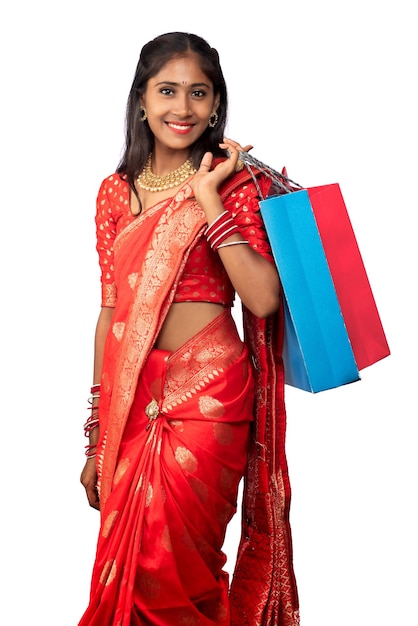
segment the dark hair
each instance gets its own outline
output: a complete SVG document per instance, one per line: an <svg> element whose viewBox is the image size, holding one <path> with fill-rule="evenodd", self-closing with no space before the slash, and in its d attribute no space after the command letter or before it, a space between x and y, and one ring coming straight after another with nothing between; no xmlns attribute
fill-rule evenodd
<svg viewBox="0 0 418 626"><path fill-rule="evenodd" d="M154 138L147 122L140 121L141 113L139 102L146 89L148 80L157 74L166 63L176 56L181 57L193 52L198 56L201 69L213 83L214 94L219 94L220 98L219 105L217 109L218 121L215 127L208 127L196 142L192 145L190 157L195 167L199 167L201 159L206 151L211 151L215 156L225 156L225 152L219 148L219 143L223 141L227 115L227 88L220 64L218 52L213 48L202 38L194 34L179 32L171 32L159 36L146 44L142 48L128 99L126 113L125 144L124 153L117 168L117 172L125 177L136 194L134 183L137 177L144 167L147 158L153 147Z"/></svg>

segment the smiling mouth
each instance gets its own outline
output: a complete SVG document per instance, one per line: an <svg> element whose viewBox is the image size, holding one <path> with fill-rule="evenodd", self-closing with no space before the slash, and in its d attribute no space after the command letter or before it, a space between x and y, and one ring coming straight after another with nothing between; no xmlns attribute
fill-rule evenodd
<svg viewBox="0 0 418 626"><path fill-rule="evenodd" d="M192 129L194 125L193 124L185 123L179 123L167 122L168 127L174 130L179 131L186 132Z"/></svg>

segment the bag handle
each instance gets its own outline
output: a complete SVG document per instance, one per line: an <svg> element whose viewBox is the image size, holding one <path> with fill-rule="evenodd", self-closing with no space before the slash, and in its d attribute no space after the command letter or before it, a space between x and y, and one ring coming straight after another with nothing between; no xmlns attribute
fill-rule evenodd
<svg viewBox="0 0 418 626"><path fill-rule="evenodd" d="M286 176L252 156L248 152L240 151L239 154L239 160L245 165L253 180L261 199L265 199L262 193L256 177L252 168L255 168L271 179L276 186L284 193L291 193L296 190L303 189L303 187Z"/></svg>

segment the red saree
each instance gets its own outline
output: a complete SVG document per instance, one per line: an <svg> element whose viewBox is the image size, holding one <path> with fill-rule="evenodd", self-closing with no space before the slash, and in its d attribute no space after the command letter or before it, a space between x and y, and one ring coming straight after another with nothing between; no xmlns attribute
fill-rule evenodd
<svg viewBox="0 0 418 626"><path fill-rule="evenodd" d="M174 354L152 349L164 321L188 255L207 223L187 183L171 201L159 204L128 225L115 239L115 276L118 287L117 304L105 348L100 406L100 437L97 459L101 508L101 523L89 605L78 626L252 625L298 626L297 596L292 567L290 530L288 522L290 491L284 453L285 418L280 353L281 331L277 329L277 320L258 320L245 311L246 345L241 342L228 309ZM236 510L238 485L247 465L242 540L230 594L228 576L222 569L226 559L222 550L227 524ZM224 188L224 197L244 179L238 176ZM253 376L246 343L250 348L255 365L255 398ZM255 416L254 433L250 443L250 427Z"/></svg>

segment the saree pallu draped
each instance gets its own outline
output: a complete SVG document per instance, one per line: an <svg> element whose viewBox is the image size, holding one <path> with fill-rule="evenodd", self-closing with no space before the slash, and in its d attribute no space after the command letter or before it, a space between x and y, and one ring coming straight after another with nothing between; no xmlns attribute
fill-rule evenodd
<svg viewBox="0 0 418 626"><path fill-rule="evenodd" d="M254 423L249 446L248 463L244 479L244 491L242 509L242 531L235 569L230 591L231 621L232 626L299 626L300 622L298 592L294 573L291 529L289 520L291 492L285 448L286 428L286 415L284 399L284 372L282 354L284 323L282 305L278 315L265 319L255 318L245 307L243 319L245 339L254 363L255 391Z"/></svg>
<svg viewBox="0 0 418 626"><path fill-rule="evenodd" d="M115 239L115 276L117 280L117 303L105 347L100 404L100 437L97 460L101 523L89 605L78 626L194 625L211 626L298 626L298 601L293 573L289 519L290 489L284 452L285 420L281 351L282 317L261 321L244 311L245 345L241 342L228 310L174 354L152 349L170 307L189 252L206 227L205 217L186 183L171 201L156 205L126 227ZM229 599L227 574L221 570L226 560L222 550L227 523L235 512L238 484L247 465L243 509L243 533ZM223 198L245 180L243 171L222 189ZM248 349L255 368L249 367Z"/></svg>

